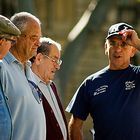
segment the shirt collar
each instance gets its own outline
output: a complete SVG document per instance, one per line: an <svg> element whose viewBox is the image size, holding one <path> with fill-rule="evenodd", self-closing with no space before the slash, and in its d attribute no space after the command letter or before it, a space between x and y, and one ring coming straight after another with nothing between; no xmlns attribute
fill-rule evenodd
<svg viewBox="0 0 140 140"><path fill-rule="evenodd" d="M15 56L11 54L13 53L8 52L6 56L5 55L4 59L8 64L15 62L18 63L21 63L14 57Z"/></svg>
<svg viewBox="0 0 140 140"><path fill-rule="evenodd" d="M38 85L40 84L38 83L42 83L46 85L51 85L52 81L49 81L51 82L46 84L42 79L41 80L39 76L34 73L33 73L36 80L33 81Z"/></svg>
<svg viewBox="0 0 140 140"><path fill-rule="evenodd" d="M13 62L18 63L22 65L22 63L18 60L16 59L14 55L10 52L8 52L6 56L5 55L4 59L8 64L13 63ZM29 61L27 61L26 65L30 67L31 66L31 62Z"/></svg>

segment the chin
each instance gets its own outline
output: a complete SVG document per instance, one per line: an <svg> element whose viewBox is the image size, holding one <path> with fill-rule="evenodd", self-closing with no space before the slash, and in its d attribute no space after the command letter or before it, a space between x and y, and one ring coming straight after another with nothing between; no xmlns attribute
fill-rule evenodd
<svg viewBox="0 0 140 140"><path fill-rule="evenodd" d="M55 78L53 77L52 77L48 80L51 81Z"/></svg>
<svg viewBox="0 0 140 140"><path fill-rule="evenodd" d="M37 52L34 52L32 55L32 57L37 55Z"/></svg>

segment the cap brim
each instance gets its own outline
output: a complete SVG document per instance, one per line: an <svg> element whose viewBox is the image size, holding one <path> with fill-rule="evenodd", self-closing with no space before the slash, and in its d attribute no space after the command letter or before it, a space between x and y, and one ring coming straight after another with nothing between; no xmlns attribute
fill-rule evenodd
<svg viewBox="0 0 140 140"><path fill-rule="evenodd" d="M117 35L122 36L118 33L120 32L116 33L114 33L107 36L106 39L108 39L114 36L119 36Z"/></svg>

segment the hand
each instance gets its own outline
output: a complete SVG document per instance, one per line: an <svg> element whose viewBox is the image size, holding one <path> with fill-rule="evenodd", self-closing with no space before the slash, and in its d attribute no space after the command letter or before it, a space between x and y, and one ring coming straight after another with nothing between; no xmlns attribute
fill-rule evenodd
<svg viewBox="0 0 140 140"><path fill-rule="evenodd" d="M122 35L122 40L126 42L127 44L136 48L140 50L140 40L135 30L130 30L132 29L128 30L124 30L121 32L118 33L121 35Z"/></svg>

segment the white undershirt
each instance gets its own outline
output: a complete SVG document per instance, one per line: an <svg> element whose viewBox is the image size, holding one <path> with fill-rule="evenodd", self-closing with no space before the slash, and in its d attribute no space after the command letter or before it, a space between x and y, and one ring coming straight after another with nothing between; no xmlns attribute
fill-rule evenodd
<svg viewBox="0 0 140 140"><path fill-rule="evenodd" d="M57 121L59 125L63 135L64 139L65 140L67 140L67 133L65 123L59 107L57 100L53 92L51 86L50 88L50 84L46 84L42 81L41 80L37 75L35 75L36 79L38 82L37 84L40 89L48 102L50 105L53 111Z"/></svg>

